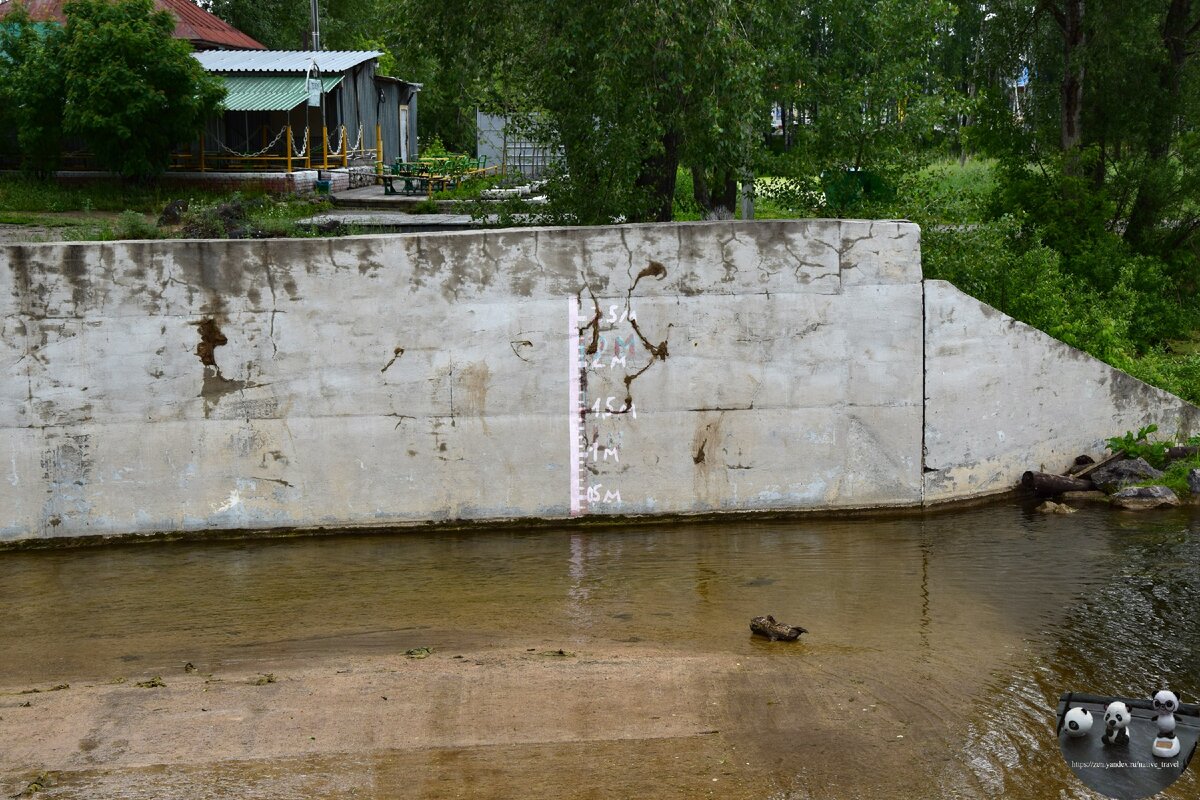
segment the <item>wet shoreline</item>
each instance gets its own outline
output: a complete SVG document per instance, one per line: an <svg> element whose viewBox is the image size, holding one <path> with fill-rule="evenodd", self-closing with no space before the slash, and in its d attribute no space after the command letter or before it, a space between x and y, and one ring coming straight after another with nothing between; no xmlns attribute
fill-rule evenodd
<svg viewBox="0 0 1200 800"><path fill-rule="evenodd" d="M626 796L788 798L877 796L1084 797L1057 753L1052 710L1059 692L1089 690L1137 696L1162 679L1188 697L1200 690L1200 515L1191 509L1123 516L1103 509L1062 517L1039 516L1016 504L993 504L951 514L681 526L324 537L0 553L0 636L0 740L19 743L0 759L0 787L12 794L37 769L55 773L48 797L230 796L210 774L241 787L239 796L428 797ZM811 630L797 644L771 643L750 636L749 617L766 613ZM292 730L300 714L329 737ZM1168 798L1195 793L1196 780L1187 775ZM565 773L581 776L578 792L555 782ZM432 647L428 658L408 658L406 650ZM159 675L166 687L136 687ZM21 695L63 683L71 689ZM278 681L254 685L267 672Z"/></svg>

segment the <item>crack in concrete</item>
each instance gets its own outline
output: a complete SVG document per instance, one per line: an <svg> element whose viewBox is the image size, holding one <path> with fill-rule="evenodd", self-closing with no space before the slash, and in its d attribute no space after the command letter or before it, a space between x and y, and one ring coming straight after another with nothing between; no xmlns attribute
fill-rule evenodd
<svg viewBox="0 0 1200 800"><path fill-rule="evenodd" d="M586 281L586 277L581 274L584 284L577 293L577 301L582 308L582 291L586 288L594 306L595 315L587 324L579 329L579 334L582 338L585 329L592 328L592 340L585 351L585 355L593 355L599 351L600 326L603 316L596 296Z"/></svg>
<svg viewBox="0 0 1200 800"><path fill-rule="evenodd" d="M729 247L732 242L739 241L735 231L731 231L729 238L721 241L722 254L722 266L725 271L725 276L722 278L722 282L729 283L735 281L735 276L739 271L735 262L730 258L728 253Z"/></svg>
<svg viewBox="0 0 1200 800"><path fill-rule="evenodd" d="M532 363L529 359L522 356L517 347L533 347L533 343L527 339L522 339L520 340L509 340L510 347L516 356L523 361L527 363Z"/></svg>
<svg viewBox="0 0 1200 800"><path fill-rule="evenodd" d="M271 342L273 350L272 354L273 358L277 357L278 349L274 335L275 331L275 317L278 312L276 291L274 283L274 276L269 264L265 263L265 248L264 251L264 261L263 265L265 270L267 283L271 296L272 306L269 318L269 338Z"/></svg>
<svg viewBox="0 0 1200 800"><path fill-rule="evenodd" d="M251 480L257 480L279 484L288 488L295 488L294 485L287 481L286 480L256 476L251 476Z"/></svg>
<svg viewBox="0 0 1200 800"><path fill-rule="evenodd" d="M873 225L869 225L867 234L863 236L851 238L841 237L838 250L839 262L839 271L843 271L848 268L854 268L854 264L848 267L845 263L847 253L861 242L869 240L873 238ZM839 231L843 226L839 225Z"/></svg>
<svg viewBox="0 0 1200 800"><path fill-rule="evenodd" d="M626 250L628 263L627 274L631 273L634 260L634 255L633 251L629 245L627 240L626 233L627 229L623 227L620 230L620 238L622 244Z"/></svg>
<svg viewBox="0 0 1200 800"><path fill-rule="evenodd" d="M405 349L402 347L396 346L393 351L393 356L380 371L381 373L385 373L398 359L404 355Z"/></svg>
<svg viewBox="0 0 1200 800"><path fill-rule="evenodd" d="M401 414L394 412L384 415L388 417L396 418L399 420L394 427L393 430L399 429L405 420L415 420L416 416Z"/></svg>

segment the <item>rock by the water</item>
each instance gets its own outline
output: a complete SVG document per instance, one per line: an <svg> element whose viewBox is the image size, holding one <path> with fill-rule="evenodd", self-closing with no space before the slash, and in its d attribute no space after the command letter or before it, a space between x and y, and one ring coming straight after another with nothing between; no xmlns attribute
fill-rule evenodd
<svg viewBox="0 0 1200 800"><path fill-rule="evenodd" d="M1193 468L1188 475L1188 486L1190 491L1195 495L1200 495L1200 469Z"/></svg>
<svg viewBox="0 0 1200 800"><path fill-rule="evenodd" d="M1089 476L1093 483L1101 489L1111 494L1130 484L1155 479L1161 478L1164 474L1150 465L1142 457L1134 459L1127 459L1113 462L1095 470Z"/></svg>
<svg viewBox="0 0 1200 800"><path fill-rule="evenodd" d="M1095 463L1094 458L1085 454L1076 457L1072 466L1068 469L1067 474L1070 475L1074 475Z"/></svg>
<svg viewBox="0 0 1200 800"><path fill-rule="evenodd" d="M768 638L772 641L780 640L785 641L795 641L802 634L808 632L804 628L796 626L790 626L776 621L771 615L752 618L750 628L753 633Z"/></svg>
<svg viewBox="0 0 1200 800"><path fill-rule="evenodd" d="M1049 514L1056 514L1063 515L1076 513L1077 509L1071 507L1063 502L1062 504L1049 501L1045 501L1035 508L1038 513Z"/></svg>
<svg viewBox="0 0 1200 800"><path fill-rule="evenodd" d="M166 205L159 217L157 223L158 226L176 225L181 222L183 213L187 211L189 206L188 201L180 199L172 201Z"/></svg>
<svg viewBox="0 0 1200 800"><path fill-rule="evenodd" d="M1109 497L1101 491L1095 490L1093 491L1076 491L1066 492L1061 495L1062 501L1068 503L1081 503L1088 502L1109 503Z"/></svg>
<svg viewBox="0 0 1200 800"><path fill-rule="evenodd" d="M1172 490L1165 486L1156 485L1145 487L1130 487L1117 491L1110 499L1113 506L1129 510L1147 510L1165 506L1180 506L1180 500Z"/></svg>

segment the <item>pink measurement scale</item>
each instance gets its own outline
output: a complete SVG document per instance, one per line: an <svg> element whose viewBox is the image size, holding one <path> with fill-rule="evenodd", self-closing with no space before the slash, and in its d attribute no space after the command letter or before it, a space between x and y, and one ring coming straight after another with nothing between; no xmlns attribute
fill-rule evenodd
<svg viewBox="0 0 1200 800"><path fill-rule="evenodd" d="M575 517L586 513L587 500L583 480L585 474L586 444L583 420L586 409L586 399L583 392L583 375L581 367L582 348L579 323L579 301L575 298L568 298L568 386L569 400L568 417L570 448L569 456L570 472L570 514Z"/></svg>

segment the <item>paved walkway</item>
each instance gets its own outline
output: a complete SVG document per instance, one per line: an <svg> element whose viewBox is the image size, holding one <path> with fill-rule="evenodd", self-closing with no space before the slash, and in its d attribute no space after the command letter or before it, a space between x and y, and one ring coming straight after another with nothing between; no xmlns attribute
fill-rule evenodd
<svg viewBox="0 0 1200 800"><path fill-rule="evenodd" d="M362 187L335 192L331 197L333 204L338 207L344 208L407 211L420 204L427 203L429 199L426 195L386 195L382 185L371 185ZM437 201L440 210L449 212L458 202L450 200Z"/></svg>
<svg viewBox="0 0 1200 800"><path fill-rule="evenodd" d="M339 210L321 213L299 221L299 225L324 225L336 223L350 227L364 229L368 232L414 232L460 230L467 230L483 227L482 223L465 214L413 214L394 211L343 211Z"/></svg>

